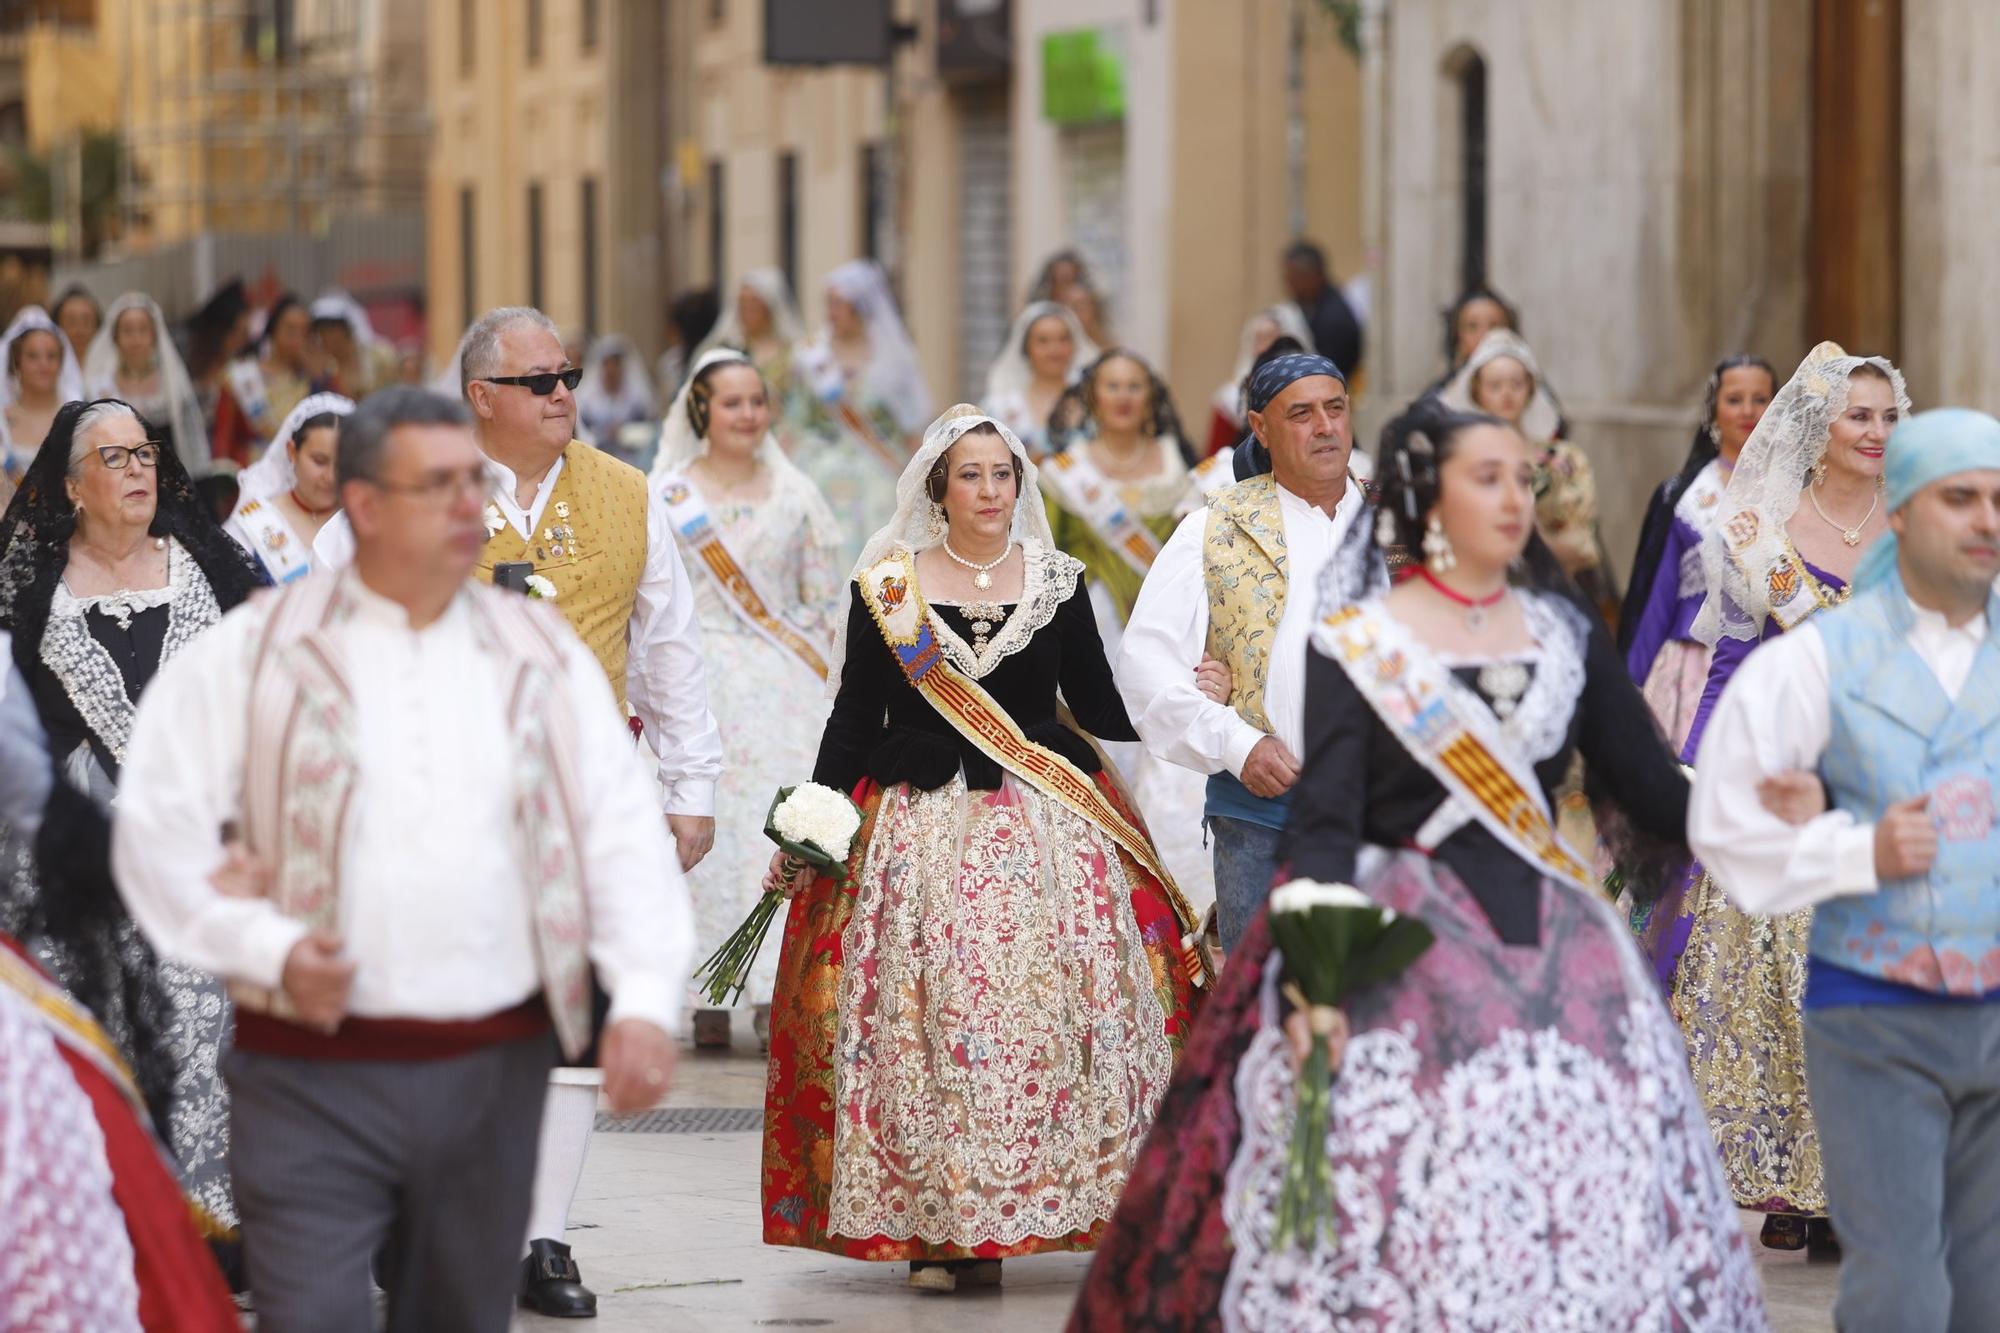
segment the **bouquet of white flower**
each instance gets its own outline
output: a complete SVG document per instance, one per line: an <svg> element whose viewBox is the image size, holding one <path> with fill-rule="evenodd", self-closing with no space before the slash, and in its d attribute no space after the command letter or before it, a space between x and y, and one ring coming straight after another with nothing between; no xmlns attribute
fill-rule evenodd
<svg viewBox="0 0 2000 1333"><path fill-rule="evenodd" d="M1333 1068L1326 1038L1342 1023L1337 1006L1348 993L1398 976L1435 941L1426 924L1380 905L1352 886L1296 879L1273 891L1269 903L1269 926L1282 961L1285 998L1306 1015L1314 1038L1297 1082L1297 1108L1287 1170L1277 1209L1273 1248L1280 1249L1293 1242L1310 1247L1322 1224L1334 1232L1332 1173L1326 1150Z"/></svg>
<svg viewBox="0 0 2000 1333"><path fill-rule="evenodd" d="M845 883L845 866L862 819L860 810L843 792L811 782L779 790L768 812L764 833L787 854L820 871L838 871ZM727 1007L740 997L773 918L785 900L784 894L773 891L764 893L745 920L695 973L696 980L705 982L704 993L711 1004Z"/></svg>

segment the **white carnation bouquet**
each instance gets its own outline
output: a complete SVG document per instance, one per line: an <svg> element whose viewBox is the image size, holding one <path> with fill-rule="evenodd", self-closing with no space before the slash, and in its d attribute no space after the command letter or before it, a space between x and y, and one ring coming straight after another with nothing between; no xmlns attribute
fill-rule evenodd
<svg viewBox="0 0 2000 1333"><path fill-rule="evenodd" d="M1330 1084L1335 1073L1327 1037L1343 1026L1338 1006L1349 993L1396 977L1430 947L1435 937L1427 925L1379 904L1353 886L1297 879L1275 889L1270 896L1268 922L1282 965L1283 993L1294 1008L1305 1013L1314 1038L1299 1076L1293 1135L1277 1210L1274 1249L1297 1243L1310 1248L1322 1226L1334 1233L1332 1171L1326 1148L1331 1106Z"/></svg>
<svg viewBox="0 0 2000 1333"><path fill-rule="evenodd" d="M821 872L838 872L843 884L852 842L862 823L861 811L846 794L820 784L810 782L778 790L769 810L764 833L788 855ZM786 897L781 892L767 891L740 925L694 975L704 983L704 993L711 1004L728 1007L739 999L771 923Z"/></svg>

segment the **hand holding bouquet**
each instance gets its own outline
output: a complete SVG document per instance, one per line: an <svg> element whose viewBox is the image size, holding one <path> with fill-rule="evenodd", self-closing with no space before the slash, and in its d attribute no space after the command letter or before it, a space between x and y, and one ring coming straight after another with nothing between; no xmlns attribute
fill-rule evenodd
<svg viewBox="0 0 2000 1333"><path fill-rule="evenodd" d="M844 871L853 839L861 824L861 812L851 799L839 791L814 783L779 789L768 812L764 833L780 847L781 855L820 871ZM779 907L797 888L789 878L782 888L774 886L767 875L767 889L741 925L695 973L696 980L705 982L704 993L711 1004L727 1007L741 997L754 961Z"/></svg>
<svg viewBox="0 0 2000 1333"><path fill-rule="evenodd" d="M1302 1023L1310 1031L1297 1084L1297 1108L1288 1164L1278 1206L1273 1248L1295 1243L1310 1247L1323 1224L1333 1233L1332 1167L1325 1148L1330 1112L1330 1082L1337 1068L1330 1048L1346 1049L1347 1025L1337 1006L1351 992L1398 976L1432 944L1434 937L1427 925L1381 906L1352 886L1296 879L1271 893L1268 923L1283 965L1283 993L1297 1011L1292 1024Z"/></svg>

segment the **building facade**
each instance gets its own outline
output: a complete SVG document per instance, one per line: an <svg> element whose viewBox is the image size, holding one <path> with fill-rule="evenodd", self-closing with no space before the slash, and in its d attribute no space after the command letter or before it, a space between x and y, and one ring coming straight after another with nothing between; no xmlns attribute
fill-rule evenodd
<svg viewBox="0 0 2000 1333"><path fill-rule="evenodd" d="M1606 541L1621 570L1629 559L1646 495L1686 452L1709 368L1724 352L1747 351L1768 357L1784 376L1823 338L1898 361L1917 405L1997 406L1987 338L1999 335L2000 257L1984 239L2000 179L1993 143L2000 92L1980 73L2000 47L2000 10L1973 0L1645 0L1613 6L1578 0L1501 7L1478 0L1370 0L1369 50L1383 89L1367 119L1381 165L1379 230L1384 239L1374 331L1378 402L1402 403L1443 370L1441 311L1471 276L1482 276L1517 305L1530 340L1598 474Z"/></svg>
<svg viewBox="0 0 2000 1333"><path fill-rule="evenodd" d="M465 324L487 308L533 303L568 328L591 331L618 330L656 347L662 311L662 132L666 91L676 76L665 67L667 8L656 0L435 0L428 6L432 134L426 195L430 349L434 360L448 359Z"/></svg>
<svg viewBox="0 0 2000 1333"><path fill-rule="evenodd" d="M1107 294L1116 335L1157 363L1188 409L1196 409L1231 368L1243 320L1281 295L1279 253L1296 233L1320 239L1343 274L1362 268L1358 65L1313 0L907 0L890 8L914 30L892 68L766 66L765 6L752 0L701 0L680 23L690 51L691 91L671 121L678 203L670 236L676 287L715 281L727 291L746 268L774 265L791 276L809 324L821 317L823 275L839 261L879 257L894 277L930 383L941 401L973 396L1044 259L1065 247L1081 250ZM1078 79L1079 50L1105 83L1094 99L1060 95Z"/></svg>

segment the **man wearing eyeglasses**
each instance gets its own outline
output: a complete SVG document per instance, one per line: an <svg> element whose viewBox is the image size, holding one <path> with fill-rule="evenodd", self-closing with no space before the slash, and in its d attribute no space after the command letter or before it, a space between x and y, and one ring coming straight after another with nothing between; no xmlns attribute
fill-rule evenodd
<svg viewBox="0 0 2000 1333"><path fill-rule="evenodd" d="M601 1042L604 1092L614 1112L650 1106L669 1088L694 943L691 910L647 775L637 767L598 662L550 610L468 581L483 546L489 475L462 404L410 387L376 393L342 426L339 489L359 545L350 568L311 576L236 609L161 667L132 727L113 838L114 870L134 917L161 954L225 977L237 1002L234 1048L223 1059L231 1094L231 1164L260 1328L373 1328L370 1259L388 1236L389 1330L508 1328L548 1079L558 1046L574 1060L592 1041L591 972L611 997ZM223 845L234 824L248 851Z"/></svg>
<svg viewBox="0 0 2000 1333"><path fill-rule="evenodd" d="M497 566L528 564L555 588L554 603L596 656L621 704L629 703L658 759L666 812L684 870L692 868L713 844L714 783L720 777L722 753L718 729L709 710L692 590L664 510L638 470L575 439L577 369L570 364L554 321L531 307L507 307L488 312L471 326L462 343L461 384L493 482L476 576L491 581ZM562 1238L594 1124L599 1071L561 1067L551 1078L522 1285L522 1304L547 1315L590 1317L596 1306ZM315 542L315 558L330 567L344 563L352 532L336 518Z"/></svg>

